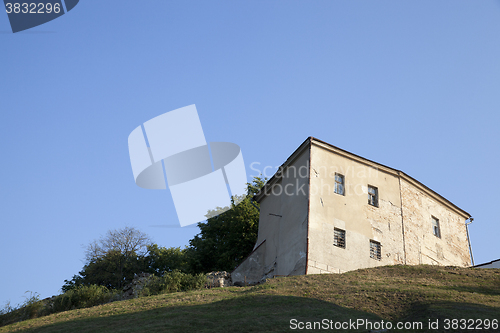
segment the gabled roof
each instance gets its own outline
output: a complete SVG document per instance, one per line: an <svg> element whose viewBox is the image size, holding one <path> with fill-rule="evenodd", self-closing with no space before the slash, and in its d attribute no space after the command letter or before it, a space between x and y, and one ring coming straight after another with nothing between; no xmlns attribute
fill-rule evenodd
<svg viewBox="0 0 500 333"><path fill-rule="evenodd" d="M260 193L259 193L253 197L258 203L265 197L265 193L269 193L269 192L273 185L279 181L282 172L298 158L304 150L313 145L313 144L324 149L328 150L337 154L355 161L377 169L403 179L428 195L432 198L454 211L460 215L467 219L471 217L471 215L457 206L422 183L401 171L367 159L337 147L313 137L309 137L298 147L278 169L278 170L267 182Z"/></svg>

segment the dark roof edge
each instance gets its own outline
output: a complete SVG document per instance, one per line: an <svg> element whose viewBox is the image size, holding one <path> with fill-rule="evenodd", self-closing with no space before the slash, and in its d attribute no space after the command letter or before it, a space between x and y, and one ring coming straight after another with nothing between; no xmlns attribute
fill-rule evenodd
<svg viewBox="0 0 500 333"><path fill-rule="evenodd" d="M424 184L400 170L392 168L377 162L368 159L347 151L330 144L321 140L311 137L311 139L320 143L328 146L339 152L347 157L352 157L359 162L367 164L370 166L375 166L380 170L394 174L395 176L399 176L416 187L420 189L428 194L432 197L437 200L456 211L461 215L466 218L470 218L471 216L469 213L457 206L447 199Z"/></svg>
<svg viewBox="0 0 500 333"><path fill-rule="evenodd" d="M473 268L478 267L489 265L495 263L493 262L497 262L500 261L500 259L496 259L498 260L494 260L486 263L480 264L473 266Z"/></svg>
<svg viewBox="0 0 500 333"><path fill-rule="evenodd" d="M469 213L457 206L447 199L414 178L405 173L404 172L360 156L335 146L319 139L310 136L298 147L278 169L278 170L266 183L260 192L254 196L254 200L258 202L265 197L265 193L269 193L268 189L274 185L279 179L278 171L286 169L285 168L290 164L300 155L305 148L313 144L332 150L335 152L359 162L376 168L402 178L416 187L428 194L433 198L447 206L461 215L465 218L469 218L472 216Z"/></svg>
<svg viewBox="0 0 500 333"><path fill-rule="evenodd" d="M298 157L299 157L304 149L309 146L311 142L314 138L309 136L305 141L302 142L299 146L287 159L278 169L276 173L269 179L259 193L254 196L254 200L258 202L265 196L265 193L269 193L268 189L274 185L279 179L278 171L283 170L290 164Z"/></svg>

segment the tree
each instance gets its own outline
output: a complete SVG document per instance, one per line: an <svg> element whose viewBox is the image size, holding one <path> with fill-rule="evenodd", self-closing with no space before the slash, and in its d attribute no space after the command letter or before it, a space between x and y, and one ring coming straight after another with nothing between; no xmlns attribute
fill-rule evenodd
<svg viewBox="0 0 500 333"><path fill-rule="evenodd" d="M117 251L126 256L130 256L134 254L141 256L145 255L148 251L148 246L152 244L152 242L146 234L132 227L126 227L122 229L112 230L108 230L105 237L101 237L99 240L95 240L88 245L86 252L86 258L88 262L104 256L113 251Z"/></svg>
<svg viewBox="0 0 500 333"><path fill-rule="evenodd" d="M82 284L87 285L95 284L104 286L115 289L120 289L132 280L135 273L147 270L147 263L145 258L148 253L148 247L153 245L149 237L144 233L134 228L126 227L126 228L108 231L106 235L98 240L91 242L86 249L86 263L79 275L75 275L70 281L66 280L62 290L66 291Z"/></svg>
<svg viewBox="0 0 500 333"><path fill-rule="evenodd" d="M241 200L238 204L235 204L235 198L232 199L231 209L219 215L208 218L206 223L198 223L201 232L189 241L190 245L187 251L189 263L191 271L195 273L219 270L232 271L251 252L256 241L258 232L259 211L256 203L251 202L252 197L256 194L265 183L266 179L259 177L254 177L252 183L247 183L247 196ZM214 214L213 210L208 215Z"/></svg>
<svg viewBox="0 0 500 333"><path fill-rule="evenodd" d="M178 270L185 273L188 271L187 250L179 247L169 247L171 248L160 247L156 244L151 244L153 245L148 246L148 254L145 258L145 263L147 267L147 272L152 273L158 276L162 275L166 272L171 272L175 270Z"/></svg>
<svg viewBox="0 0 500 333"><path fill-rule="evenodd" d="M133 228L127 228L110 231L103 237L90 243L86 250L86 263L82 270L70 280L65 280L62 290L67 291L80 285L90 285L95 284L114 289L120 289L132 280L135 273L146 272L158 275L177 270L187 273L194 273L207 272L214 270L232 270L251 252L257 239L259 214L257 204L251 202L251 198L256 194L265 183L265 179L256 176L252 182L247 184L247 196L243 198L233 198L230 210L214 217L216 210L208 213L213 215L208 218L206 223L199 223L200 233L190 240L190 246L186 249L161 247L152 243L147 235Z"/></svg>

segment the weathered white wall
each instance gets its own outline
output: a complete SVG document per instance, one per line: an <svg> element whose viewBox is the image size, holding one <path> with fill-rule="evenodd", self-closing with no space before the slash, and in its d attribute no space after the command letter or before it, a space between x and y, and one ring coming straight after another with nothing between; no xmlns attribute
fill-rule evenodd
<svg viewBox="0 0 500 333"><path fill-rule="evenodd" d="M249 281L249 277L254 275L251 270L259 272L261 278L272 277L276 275L300 275L305 274L307 243L308 188L309 160L309 147L305 146L289 163L288 167L282 177L276 177L272 187L266 192L267 196L261 200L258 237L256 246L265 241L265 254L260 248L256 251L232 273L232 276L237 275L238 279L242 276L247 276L247 281L251 283L259 281Z"/></svg>
<svg viewBox="0 0 500 333"><path fill-rule="evenodd" d="M384 265L403 264L403 256L401 208L398 178L387 172L359 162L326 149L320 145L313 144L311 155L311 185L310 204L308 274L336 272L337 273L362 268ZM341 248L333 245L335 227L346 230L346 248ZM345 196L334 193L335 171L345 176ZM379 191L379 208L375 207L368 204L368 185L377 187ZM382 256L381 260L370 258L370 239L380 242L382 246Z"/></svg>
<svg viewBox="0 0 500 333"><path fill-rule="evenodd" d="M314 274L319 273L339 273L357 269L384 265L407 264L429 264L469 266L470 260L465 222L469 215L417 181L399 171L370 161L317 140L312 139L303 143L287 162L288 167L282 177L274 176L266 187L267 196L259 198L261 205L257 245L266 242L232 273L253 279L278 275ZM346 231L346 248L341 248L333 245L335 227ZM345 195L335 194L335 171L345 176ZM368 185L378 187L379 205L375 207L368 204ZM379 242L382 246L380 261L370 257L370 239ZM433 236L431 216L438 218L440 223L441 237Z"/></svg>
<svg viewBox="0 0 500 333"><path fill-rule="evenodd" d="M264 274L264 258L266 254L266 242L264 242L253 251L231 274L232 283L238 285L244 285L248 283L257 283L263 278Z"/></svg>
<svg viewBox="0 0 500 333"><path fill-rule="evenodd" d="M439 202L423 191L404 179L401 179L401 190L403 205L403 215L405 223L405 241L407 257L407 264L412 265L423 264L469 266L470 260L466 230L465 223L466 218ZM439 220L441 234L440 238L433 234L431 217L433 216Z"/></svg>

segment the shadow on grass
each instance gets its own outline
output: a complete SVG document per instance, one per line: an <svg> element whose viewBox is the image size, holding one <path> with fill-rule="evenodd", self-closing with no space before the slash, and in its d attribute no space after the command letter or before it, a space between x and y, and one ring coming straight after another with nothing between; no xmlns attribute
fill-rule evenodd
<svg viewBox="0 0 500 333"><path fill-rule="evenodd" d="M450 325L452 320L455 319L459 320L463 319L467 320L472 319L482 319L481 324L487 318L490 322L495 319L499 322L500 327L500 307L493 307L479 304L454 302L434 302L430 303L415 303L410 306L406 314L399 319L400 322L422 322L424 330L418 330L418 332L470 332L466 329L460 329L460 327L447 329L445 326L447 318ZM482 328L476 327L471 332L481 331L482 332L499 332L500 328L494 329L490 327L486 328L483 324ZM439 323L438 329L428 330L429 322L437 322Z"/></svg>
<svg viewBox="0 0 500 333"><path fill-rule="evenodd" d="M176 306L168 306L147 310L101 317L69 318L69 311L66 321L43 325L43 320L50 320L50 316L28 321L11 327L11 331L22 332L103 332L109 333L142 332L285 332L291 331L290 320L294 318L298 321L320 322L324 319L336 321L346 321L360 319L367 319L380 322L381 318L373 314L342 307L320 300L291 296L261 295L252 295L205 304ZM365 328L351 331L366 332Z"/></svg>
<svg viewBox="0 0 500 333"><path fill-rule="evenodd" d="M493 296L498 295L500 295L500 284L499 287L474 286L440 286L441 289L453 290L461 292L477 293L480 294Z"/></svg>
<svg viewBox="0 0 500 333"><path fill-rule="evenodd" d="M321 322L324 318L336 322L349 322L349 320L368 319L373 322L388 321L370 313L343 307L321 300L291 296L263 295L250 295L204 304L175 306L169 305L141 311L132 309L140 303L124 303L122 308L131 313L109 314L99 318L99 310L108 312L109 308L94 307L91 313L82 318L74 312L60 313L59 322L46 324L44 322L52 320L50 316L16 324L10 327L8 332L41 332L45 333L62 332L104 332L108 333L145 332L277 332L304 331L299 329L291 330L290 319L305 322ZM444 330L445 319L500 319L500 308L469 303L449 302L437 302L429 304L415 303L411 305L405 315L392 323L403 322L422 322L422 328L413 332L449 332L458 330ZM439 328L430 330L428 326L430 321L434 322L439 320ZM365 326L357 330L340 330L344 332L369 332ZM412 330L392 330L392 332L412 332ZM497 331L482 328L481 332ZM116 313L123 310L115 309ZM334 332L339 330L328 330Z"/></svg>

